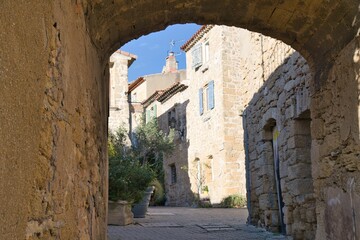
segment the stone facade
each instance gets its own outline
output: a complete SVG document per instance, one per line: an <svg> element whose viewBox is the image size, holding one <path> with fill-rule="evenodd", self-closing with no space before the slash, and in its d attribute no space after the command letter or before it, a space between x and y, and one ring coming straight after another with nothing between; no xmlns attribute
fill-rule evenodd
<svg viewBox="0 0 360 240"><path fill-rule="evenodd" d="M129 132L129 116L128 89L128 69L131 65L136 59L136 56L126 52L119 50L110 56L110 79L109 102L109 106L110 110L108 122L108 126L110 131L114 132L120 127L124 127Z"/></svg>
<svg viewBox="0 0 360 240"><path fill-rule="evenodd" d="M182 95L189 99L186 109L186 135L188 147L182 154L176 153L175 159L185 163L184 158L189 158L185 167L188 171L192 192L203 198L209 197L212 203L218 203L223 197L235 193L245 194L245 152L247 152L248 182L248 192L250 219L252 223L262 225L274 231L282 230L297 239L314 239L316 227L315 202L311 169L310 99L309 88L311 77L308 65L302 57L290 47L280 41L241 29L221 26L204 26L184 47L187 52L189 86ZM210 79L216 79L214 91L215 107L199 113L199 90L206 86ZM185 204L174 196L181 196L185 182L180 189L175 187L167 183L167 195L169 199L175 199L168 204ZM208 47L209 53L203 53L201 65L193 67L194 51L200 42L203 48ZM171 169L179 164L167 158L164 165L167 175L171 176ZM275 172L274 161L275 142L279 161L276 165L279 172ZM175 94L174 99L167 100L174 105L177 99ZM201 96L202 101L209 101L209 98ZM163 111L170 109L162 105ZM282 196L279 202L277 192ZM279 176L277 185L275 174ZM207 103L203 104L203 108L207 108ZM286 228L280 229L283 224ZM172 179L167 177L167 182ZM179 149L185 149L182 145Z"/></svg>
<svg viewBox="0 0 360 240"><path fill-rule="evenodd" d="M160 92L150 101L144 106L146 111L154 111L150 109L156 109L156 114L149 116L152 117L157 117L160 129L166 134L169 134L171 128L174 132L174 141L176 146L174 150L171 154L166 154L163 158L164 181L166 196L166 205L175 206L192 206L194 203L194 194L190 188L190 178L188 172L188 156L189 140L187 136L187 116L188 112L187 108L191 98L187 90L189 82L186 80L175 84L169 88Z"/></svg>
<svg viewBox="0 0 360 240"><path fill-rule="evenodd" d="M296 239L351 239L358 235L359 221L348 217L359 212L359 195L356 191L356 184L359 180L356 173L359 148L359 102L359 93L354 93L351 88L359 89L358 60L358 40L354 40L341 54L330 74L330 79L319 89L313 85L313 77L305 60L297 52L290 55L283 64L278 66L251 101L246 111L246 130L248 135L247 142L249 154L248 159L250 208L249 206L250 220L253 224L260 224L270 229L279 230L283 221L282 231ZM279 166L274 161L274 142L277 143ZM345 74L349 77L346 86L341 83L341 74ZM343 116L337 120L333 120L336 115ZM353 55L353 60L348 60L348 55ZM276 179L277 172L279 174L278 185Z"/></svg>
<svg viewBox="0 0 360 240"><path fill-rule="evenodd" d="M193 205L187 200L193 200L196 195L201 198L209 198L212 204L218 204L225 197L232 194L246 195L245 180L245 150L243 146L243 139L242 114L247 104L257 90L263 84L265 77L269 77L273 70L284 61L285 55L289 54L290 48L285 49L280 42L246 30L222 26L213 26L209 25L201 28L183 47L187 54L187 64L188 88L182 91L180 100L177 92L172 92L176 85L169 89L156 93L150 97L146 103L146 111L152 111L156 109L157 113L152 114L160 119L159 123L165 133L169 130L170 120L173 116L176 123L181 123L181 129L176 129L180 133L187 133L182 135L182 141L177 142L176 152L171 156L166 156L164 163L166 179L166 189L169 205L182 206ZM171 174L175 167L177 175L187 172L187 176L182 183L180 177L177 183L172 183ZM179 197L187 194L189 190L194 193L192 198L179 199ZM166 92L170 92L164 102L158 102ZM199 56L195 57L193 51L198 51ZM271 59L264 65L264 58ZM184 102L187 96L187 103L185 107ZM213 101L212 106L209 101Z"/></svg>
<svg viewBox="0 0 360 240"><path fill-rule="evenodd" d="M311 125L312 145L311 149L312 169L316 199L317 226L316 239L357 239L360 235L360 220L356 216L360 216L360 160L360 105L359 101L360 91L360 46L360 39L357 37L343 49L336 60L325 83L320 86L313 92L311 103L312 121Z"/></svg>
<svg viewBox="0 0 360 240"><path fill-rule="evenodd" d="M359 236L359 176L359 47L358 32L360 25L357 0L339 1L313 0L277 1L243 0L219 1L204 0L200 1L181 0L177 1L137 1L87 0L69 1L55 0L51 2L39 1L17 1L3 0L0 7L0 74L2 81L0 91L0 167L0 216L0 235L5 239L106 239L107 191L107 130L109 78L108 69L108 60L111 54L123 44L142 35L163 29L170 24L188 22L222 24L246 28L280 39L299 51L308 61L313 77L310 85L315 89L311 94L311 127L312 143L311 150L317 222L316 239L353 239Z"/></svg>
<svg viewBox="0 0 360 240"><path fill-rule="evenodd" d="M315 239L316 221L315 200L312 175L311 146L311 136L310 91L309 87L312 77L305 59L285 45L278 42L276 48L270 46L264 51L285 52L281 61L276 61L274 55L264 54L264 66L277 63L277 67L268 75L264 84L254 96L244 114L246 124L244 128L247 135L245 143L248 149L248 155L247 159L248 171L249 221L254 224L258 224L274 231L280 231L294 237L294 239Z"/></svg>
<svg viewBox="0 0 360 240"><path fill-rule="evenodd" d="M144 114L146 119L146 112L143 107L144 103L155 93L162 90L170 87L174 84L180 82L186 78L186 71L177 69L178 65L175 56L170 52L169 55L166 59L165 65L163 69L162 73L153 74L144 76L139 78L133 82L128 86L128 100L130 104L130 114L129 118L130 126L130 133L134 131L141 122Z"/></svg>
<svg viewBox="0 0 360 240"><path fill-rule="evenodd" d="M208 190L207 194L213 204L217 204L225 197L232 194L246 195L245 178L245 150L243 146L243 131L241 114L251 97L262 84L262 78L260 34L252 33L246 30L232 27L218 26L205 26L183 47L187 53L188 76L190 80L189 91L194 100L190 101L188 111L188 138L190 142L189 146L189 175L191 175L192 190L199 193L201 198L204 188ZM199 101L193 98L199 98L199 89L203 89L203 101L208 101L207 94L208 83L214 80L214 91L215 105L213 109L208 109L208 103L203 102L203 113L199 112ZM200 67L193 67L193 50L201 44L203 49L203 61ZM190 172L198 172L200 168L201 173L190 174ZM249 78L250 70L252 75L257 77Z"/></svg>

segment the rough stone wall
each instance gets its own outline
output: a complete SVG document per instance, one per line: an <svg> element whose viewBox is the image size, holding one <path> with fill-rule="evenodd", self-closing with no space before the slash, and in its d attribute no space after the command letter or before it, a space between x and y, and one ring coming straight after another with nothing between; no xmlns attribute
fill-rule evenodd
<svg viewBox="0 0 360 240"><path fill-rule="evenodd" d="M223 82L222 73L223 67L221 63L222 58L221 54L222 34L221 26L215 26L197 43L202 43L209 38L209 61L196 70L192 68L192 60L191 49L186 53L187 71L187 77L190 81L188 91L191 98L187 111L187 130L189 142L188 155L188 172L191 184L191 188L193 192L202 194L201 187L208 186L209 192L209 196L199 196L202 197L210 197L212 203L219 203L223 197L227 195L225 188L223 188L223 184L226 167L225 164L225 156L223 140L224 140L223 107ZM206 110L206 106L204 106L204 113L200 116L199 107L199 90L212 80L214 80L214 89L215 107L211 110ZM204 173L209 171L211 174Z"/></svg>
<svg viewBox="0 0 360 240"><path fill-rule="evenodd" d="M25 2L3 1L0 7L2 13L0 17L0 77L2 81L0 91L1 100L0 107L0 152L0 205L0 235L2 239L106 239L107 168L106 134L107 130L107 100L108 84L102 80L107 78L103 74L106 67L101 60L86 31L83 7L81 3L74 4L69 1L54 1L50 3L45 1Z"/></svg>
<svg viewBox="0 0 360 240"><path fill-rule="evenodd" d="M169 113L172 113L171 117L174 117L175 122L173 130L175 135L174 141L176 146L173 152L164 156L163 167L164 169L165 179L166 205L171 206L191 206L194 202L194 195L190 188L190 179L187 171L188 167L188 150L189 144L187 136L187 109L189 102L189 97L188 92L185 88L185 90L177 93L167 100L161 103L157 102L158 108L158 121L160 129L165 133L169 133L170 129L169 120ZM176 170L176 182L172 183L171 169L171 165L174 165Z"/></svg>
<svg viewBox="0 0 360 240"><path fill-rule="evenodd" d="M259 1L200 1L186 0L173 2L165 1L132 1L129 6L123 1L106 0L34 2L3 0L1 4L0 27L0 72L2 81L0 106L1 184L1 236L7 239L39 238L48 239L50 233L61 239L106 239L105 205L101 199L106 195L106 148L106 94L108 87L106 83L106 64L109 54L126 42L147 33L165 28L168 24L190 22L224 24L246 27L279 38L298 49L309 61L315 73L315 82L320 92L314 94L312 110L314 125L320 127L324 141L320 138L312 144L312 156L319 164L314 170L316 176L315 191L320 201L317 205L318 218L317 239L338 239L345 236L350 239L356 234L338 226L344 226L342 219L349 220L347 226L354 226L355 218L350 219L352 210L359 210L352 205L360 191L356 183L359 170L349 171L349 167L357 163L358 146L355 136L345 141L330 141L330 137L344 135L348 132L355 133L358 126L358 67L355 53L358 44L354 41L342 52L343 48L356 37L360 24L357 0L341 1L318 0L269 2ZM62 89L64 94L64 105L47 97L54 93L59 93L58 89ZM44 112L44 106L48 101L60 111L53 111L50 118ZM333 165L333 176L322 176L328 166ZM45 151L49 154L40 154L39 146L52 145ZM72 117L65 121L61 120L64 113L66 109ZM86 202L96 198L96 208ZM332 217L325 221L324 208ZM339 198L334 198L332 190L340 192ZM336 161L327 160L333 155L337 156ZM60 201L62 197L71 198L71 201ZM343 149L339 155L331 150ZM101 174L101 184L95 179ZM26 234L28 222L32 225ZM328 73L332 68L332 73L328 80ZM59 124L61 131L54 130ZM61 126L66 121L67 129ZM346 184L349 177L355 178ZM345 204L336 204L344 199ZM62 47L59 55L58 43ZM51 174L49 168L56 169ZM54 65L61 66L58 71Z"/></svg>
<svg viewBox="0 0 360 240"><path fill-rule="evenodd" d="M246 195L245 176L245 151L243 141L244 136L242 122L242 114L246 105L247 105L253 95L261 85L263 81L261 41L260 42L261 34L250 32L244 29L232 27L222 27L222 44L221 48L222 54L221 63L223 66L222 79L223 77L223 97L224 111L223 115L224 133L224 146L226 170L225 169L226 176L222 182L223 188L227 189L227 194L236 194Z"/></svg>
<svg viewBox="0 0 360 240"><path fill-rule="evenodd" d="M313 139L311 155L313 163L313 169L314 187L317 200L316 208L318 224L316 239L357 239L360 235L360 221L358 217L360 214L360 163L360 137L359 132L360 106L359 102L360 90L359 62L360 56L359 38L352 41L341 53L335 62L327 81L319 90L315 92L311 104L312 118L311 131Z"/></svg>
<svg viewBox="0 0 360 240"><path fill-rule="evenodd" d="M190 80L189 92L192 99L198 98L198 90L211 80L215 80L215 108L199 116L199 101L195 99L189 103L189 138L190 142L189 153L189 164L196 159L203 160L204 167L202 171L205 177L204 185L209 187L210 198L213 203L219 202L222 198L232 194L246 194L245 179L245 152L243 141L242 113L254 94L271 74L275 67L281 64L286 56L290 55L290 49L280 42L265 36L242 29L233 27L215 26L197 42L209 41L210 57L209 63L205 63L197 70L188 67L188 76ZM187 60L188 66L192 65L191 49L187 54ZM196 177L191 177L194 191L196 184ZM196 163L192 170L196 172ZM212 127L216 122L216 127ZM275 97L274 93L271 97Z"/></svg>
<svg viewBox="0 0 360 240"><path fill-rule="evenodd" d="M307 63L298 53L293 51L290 47L280 42L261 37L260 41L262 46L262 67L264 75L261 77L266 77L264 84L254 96L246 110L245 114L246 122L245 129L248 135L248 142L244 142L248 147L249 180L250 209L249 207L250 221L254 224L259 224L271 230L279 231L281 226L280 217L283 213L283 221L286 228L281 230L295 239L314 239L316 227L315 202L311 172L311 160L310 153L311 145L309 101L310 97L309 86L312 79ZM274 162L274 141L278 145L279 167L279 186L276 185L276 166ZM279 207L279 200L285 205ZM276 137L272 134L275 127ZM278 194L282 195L282 200L278 198ZM282 214L279 213L279 208L282 209Z"/></svg>
<svg viewBox="0 0 360 240"><path fill-rule="evenodd" d="M110 64L113 66L110 66L110 90L109 94L110 110L108 121L108 126L110 130L114 132L120 127L124 127L128 133L129 129L129 107L127 91L128 91L128 73L129 57L121 54L122 53L115 52L110 58Z"/></svg>

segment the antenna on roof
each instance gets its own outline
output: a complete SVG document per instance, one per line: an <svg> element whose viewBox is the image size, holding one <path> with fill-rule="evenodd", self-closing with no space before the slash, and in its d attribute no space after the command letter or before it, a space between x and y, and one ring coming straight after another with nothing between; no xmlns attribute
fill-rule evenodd
<svg viewBox="0 0 360 240"><path fill-rule="evenodd" d="M175 53L174 50L176 44L179 43L186 41L184 40L175 41L174 39L172 40L171 40L169 44L170 46L170 50L168 52L168 56L169 54L169 53L173 53L175 57L176 56L181 55L181 52L179 52Z"/></svg>

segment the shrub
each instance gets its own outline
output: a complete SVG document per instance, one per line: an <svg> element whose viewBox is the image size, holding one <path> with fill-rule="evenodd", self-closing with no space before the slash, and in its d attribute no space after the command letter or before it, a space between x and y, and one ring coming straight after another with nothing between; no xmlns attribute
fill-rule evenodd
<svg viewBox="0 0 360 240"><path fill-rule="evenodd" d="M247 203L246 197L243 196L238 194L233 194L223 199L220 205L225 208L239 208L246 207Z"/></svg>
<svg viewBox="0 0 360 240"><path fill-rule="evenodd" d="M156 177L161 180L163 178L162 155L166 153L170 153L174 149L173 134L166 135L159 129L156 118L147 123L143 122L135 131L135 139L136 144L129 146L127 142L127 133L125 127L120 127L115 134L109 133L108 145L109 165L109 200L125 200L134 203L141 199L144 191ZM160 202L164 202L164 192L161 182L156 187L158 192L155 200L156 204L160 204Z"/></svg>
<svg viewBox="0 0 360 240"><path fill-rule="evenodd" d="M163 184L157 179L156 179L149 184L155 187L155 189L152 198L151 197L150 205L155 206L163 206L165 203L165 194Z"/></svg>
<svg viewBox="0 0 360 240"><path fill-rule="evenodd" d="M146 189L155 178L155 174L151 168L147 165L142 165L136 160L129 158L123 158L114 156L116 157L109 158L109 200L115 201L120 200L125 200L132 203L135 203L142 199L143 194Z"/></svg>

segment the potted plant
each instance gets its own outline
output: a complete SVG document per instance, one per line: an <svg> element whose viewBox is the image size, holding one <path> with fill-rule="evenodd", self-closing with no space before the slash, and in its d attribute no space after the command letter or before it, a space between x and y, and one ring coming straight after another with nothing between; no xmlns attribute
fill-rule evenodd
<svg viewBox="0 0 360 240"><path fill-rule="evenodd" d="M156 119L153 119L147 123L142 122L135 132L135 142L131 147L127 146L127 136L125 128L119 128L115 134L109 134L109 201L116 202L125 200L129 203L133 205L133 209L134 217L145 217L145 216L154 187L150 184L156 177L160 177L163 173L162 156L165 153L169 153L174 149L173 136L173 130L168 134L163 133L159 128ZM110 211L110 203L109 208Z"/></svg>
<svg viewBox="0 0 360 240"><path fill-rule="evenodd" d="M155 177L154 173L149 166L140 164L138 161L130 158L110 158L109 161L109 221L111 220L110 216L114 216L116 218L122 214L130 215L131 209L131 205L138 202L142 199L145 192L150 183ZM110 210L114 209L115 211L114 215L110 214ZM119 205L127 205L123 207L128 209L125 210L119 210L123 208ZM116 221L124 221L122 220L115 220Z"/></svg>
<svg viewBox="0 0 360 240"><path fill-rule="evenodd" d="M125 143L125 137L124 130L120 129L116 134L109 134L109 204L108 223L116 225L125 225L133 223L133 216L131 210L131 205L141 200L146 189L155 177L154 171L146 164L141 164L137 158L131 152L127 153Z"/></svg>
<svg viewBox="0 0 360 240"><path fill-rule="evenodd" d="M158 123L156 117L147 122L143 118L141 123L135 131L135 135L136 143L132 145L133 153L137 156L139 160L143 165L148 166L155 172L157 179L163 179L163 163L162 159L163 155L167 153L171 153L175 148L174 139L174 131L170 130L168 134L166 134L159 128ZM151 196L155 188L154 186L155 180L146 190L141 201L134 205L132 210L134 214L134 217L138 217L140 218L145 217L146 212L150 201Z"/></svg>

